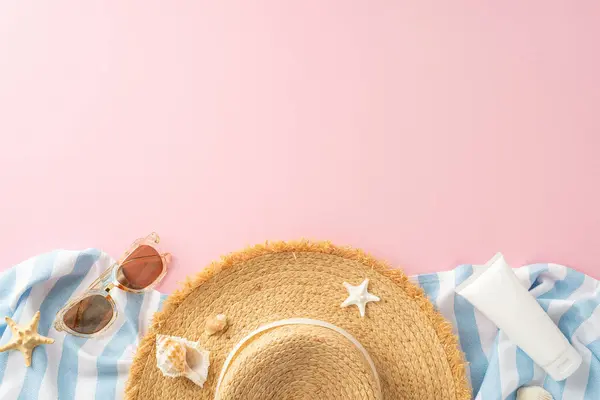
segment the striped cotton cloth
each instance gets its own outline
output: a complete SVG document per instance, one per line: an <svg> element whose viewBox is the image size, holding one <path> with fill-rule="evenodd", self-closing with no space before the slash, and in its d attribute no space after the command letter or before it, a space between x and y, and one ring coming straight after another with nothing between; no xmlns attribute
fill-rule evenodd
<svg viewBox="0 0 600 400"><path fill-rule="evenodd" d="M30 321L36 311L40 311L39 333L55 339L54 344L40 346L34 349L31 368L25 367L23 356L19 351L0 352L0 400L18 399L22 400L47 399L90 399L109 400L122 398L125 383L137 344L148 328L152 314L161 307L163 296L155 290L142 295L127 293L116 289L110 293L118 307L118 318L105 334L98 338L86 339L58 332L52 326L56 313L72 296L84 290L107 268L115 262L105 253L92 249L84 251L71 251L59 250L32 258L0 274L0 346L9 341L12 334L2 317L9 316L19 323L24 324Z"/></svg>
<svg viewBox="0 0 600 400"><path fill-rule="evenodd" d="M415 276L411 278L422 287L439 310L453 325L469 364L468 374L473 388L474 398L482 400L516 399L516 389L524 385L541 385L554 396L554 400L600 400L600 306L600 290L598 281L584 274L560 265L552 264L535 264L515 269L516 274L559 328L583 357L583 364L572 376L561 382L554 381L501 331L461 296L455 294L455 288L473 274L474 267L470 265L459 266L453 271Z"/></svg>
<svg viewBox="0 0 600 400"><path fill-rule="evenodd" d="M106 253L91 249L81 252L61 250L35 257L0 274L0 317L7 315L20 323L29 322L37 310L41 311L39 333L55 338L55 343L38 347L34 352L31 368L25 368L21 353L13 351L0 353L0 399L93 399L104 400L121 399L130 366L137 344L148 328L152 314L161 307L164 296L154 290L140 296L116 290L111 292L119 308L119 317L107 333L98 338L84 339L58 332L52 326L55 314L71 297L84 289L114 262ZM600 307L600 295L597 281L579 272L554 264L538 264L515 269L517 275L583 356L584 364L573 376L562 382L554 382L501 332L463 298L455 294L454 289L472 274L474 266L462 265L452 271L414 276L410 279L422 286L441 313L453 324L470 365L468 373L474 390L474 397L481 400L514 399L517 387L533 384L542 385L551 392L556 400L582 400L600 399ZM0 346L10 340L11 332L0 319Z"/></svg>

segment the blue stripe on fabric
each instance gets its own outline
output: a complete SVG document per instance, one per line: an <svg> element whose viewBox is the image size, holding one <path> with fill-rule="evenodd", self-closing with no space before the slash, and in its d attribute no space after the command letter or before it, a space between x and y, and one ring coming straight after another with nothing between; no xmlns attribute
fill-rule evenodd
<svg viewBox="0 0 600 400"><path fill-rule="evenodd" d="M563 314L558 323L558 327L565 335L570 340L573 334L585 320L591 317L594 311L599 304L600 299L596 297L588 299L576 303Z"/></svg>
<svg viewBox="0 0 600 400"><path fill-rule="evenodd" d="M524 385L528 383L533 379L534 373L534 364L532 359L518 346L516 349L516 364L517 370L519 377L519 387Z"/></svg>
<svg viewBox="0 0 600 400"><path fill-rule="evenodd" d="M16 283L16 267L14 267L0 275L0 316L9 316L14 318L12 319L17 319L16 315L13 315L13 311L10 306L11 300L11 294L14 292ZM0 345L4 345L9 341L11 336L10 334L4 335L7 325L4 319L0 319ZM2 382L9 356L9 352L0 353L0 385Z"/></svg>
<svg viewBox="0 0 600 400"><path fill-rule="evenodd" d="M555 282L554 287L547 292L540 295L537 299L546 313L552 301L566 299L583 284L585 278L584 274L571 269L567 269L567 273L564 279Z"/></svg>
<svg viewBox="0 0 600 400"><path fill-rule="evenodd" d="M499 359L500 356L498 347L499 341L499 332L494 341L492 348L492 352L489 364L484 373L485 375L480 389L478 389L476 393L481 392L481 399L486 400L502 400L502 394Z"/></svg>
<svg viewBox="0 0 600 400"><path fill-rule="evenodd" d="M16 266L3 273L0 277L0 316L12 316L12 311L10 306L11 300L11 295L14 292L16 283ZM0 339L5 331L7 324L3 318L0 322Z"/></svg>
<svg viewBox="0 0 600 400"><path fill-rule="evenodd" d="M26 285L27 289L20 296L15 308L14 314L11 315L14 321L19 321L28 299L32 290L33 285L38 282L46 281L51 277L54 263L57 256L57 252L52 252L41 255L35 260L32 275ZM2 383L4 376L9 355L8 351L0 354L0 383ZM17 266L12 269L15 273L15 280L12 287L12 291L16 290L16 269L21 267ZM7 298L7 303L10 303L10 298Z"/></svg>
<svg viewBox="0 0 600 400"><path fill-rule="evenodd" d="M90 269L100 256L99 250L89 250L79 254L75 262L73 271L68 275L62 277L58 280L40 306L40 311L41 315L39 325L39 333L44 336L47 336L54 319L61 307L65 305L86 276ZM42 345L32 354L32 366L27 370L21 392L19 396L18 400L38 399L42 381L48 365L47 354Z"/></svg>
<svg viewBox="0 0 600 400"><path fill-rule="evenodd" d="M82 346L86 343L88 339L67 334L63 342L63 347L60 361L58 369L57 384L57 392L61 400L68 400L75 399L75 395L78 377L78 353Z"/></svg>
<svg viewBox="0 0 600 400"><path fill-rule="evenodd" d="M460 343L466 358L470 365L470 370L471 382L473 389L473 393L478 393L488 366L488 360L482 348L481 341L477 327L474 307L462 296L455 294L454 310ZM471 265L461 265L456 269L455 286L459 285L472 275L473 269Z"/></svg>
<svg viewBox="0 0 600 400"><path fill-rule="evenodd" d="M419 286L425 291L431 301L435 306L437 298L439 294L440 286L439 278L437 274L424 274L418 276Z"/></svg>
<svg viewBox="0 0 600 400"><path fill-rule="evenodd" d="M530 267L529 267L530 287L529 291L530 290L534 289L536 287L541 283L538 279L540 275L548 271L549 269L548 264L535 264Z"/></svg>
<svg viewBox="0 0 600 400"><path fill-rule="evenodd" d="M162 308L166 299L167 299L168 295L164 294L161 294L160 296L160 300L158 308L157 312L158 311L162 310Z"/></svg>
<svg viewBox="0 0 600 400"><path fill-rule="evenodd" d="M592 354L590 362L590 366L587 386L585 392L584 400L595 400L600 399L600 339L598 339L585 346L590 350Z"/></svg>
<svg viewBox="0 0 600 400"><path fill-rule="evenodd" d="M107 345L97 360L97 371L96 400L112 399L115 398L118 375L118 365L117 361L121 358L128 346L134 343L137 337L139 329L139 316L144 296L127 293L127 304L125 308L125 322Z"/></svg>
<svg viewBox="0 0 600 400"><path fill-rule="evenodd" d="M0 354L0 385L2 383L6 369L6 364L7 366L9 356L12 352L4 352ZM24 309L24 307L19 307L18 304L16 310L12 316L13 320L17 321L19 320ZM29 296L32 289L28 288L24 293L22 297L26 301Z"/></svg>
<svg viewBox="0 0 600 400"><path fill-rule="evenodd" d="M548 374L544 381L543 387L552 395L554 399L563 399L563 394L565 386L566 380L559 382L554 381Z"/></svg>

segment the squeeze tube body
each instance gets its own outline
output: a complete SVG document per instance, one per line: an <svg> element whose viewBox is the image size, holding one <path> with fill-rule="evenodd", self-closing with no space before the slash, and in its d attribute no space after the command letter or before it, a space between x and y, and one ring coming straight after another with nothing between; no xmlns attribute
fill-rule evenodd
<svg viewBox="0 0 600 400"><path fill-rule="evenodd" d="M506 333L510 340L522 349L534 362L540 366L556 381L562 381L575 372L581 364L582 360L581 356L562 333L535 299L521 283L502 255L498 253L486 265L480 273L473 275L457 288L455 292L464 297L502 330Z"/></svg>

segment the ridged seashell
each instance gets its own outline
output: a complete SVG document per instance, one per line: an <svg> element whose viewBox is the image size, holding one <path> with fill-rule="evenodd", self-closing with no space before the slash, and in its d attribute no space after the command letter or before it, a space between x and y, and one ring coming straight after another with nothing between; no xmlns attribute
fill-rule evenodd
<svg viewBox="0 0 600 400"><path fill-rule="evenodd" d="M157 366L164 375L171 378L186 377L199 386L202 387L208 376L208 372L210 364L209 356L210 354L207 350L203 349L198 342L193 342L183 338L173 336L161 335L157 335L156 342L156 352Z"/></svg>
<svg viewBox="0 0 600 400"><path fill-rule="evenodd" d="M531 386L529 387L521 387L517 392L517 400L554 400L551 394L541 387L537 386Z"/></svg>
<svg viewBox="0 0 600 400"><path fill-rule="evenodd" d="M205 327L205 331L209 336L221 331L227 327L227 317L223 314L218 314L218 315L211 317L207 319Z"/></svg>

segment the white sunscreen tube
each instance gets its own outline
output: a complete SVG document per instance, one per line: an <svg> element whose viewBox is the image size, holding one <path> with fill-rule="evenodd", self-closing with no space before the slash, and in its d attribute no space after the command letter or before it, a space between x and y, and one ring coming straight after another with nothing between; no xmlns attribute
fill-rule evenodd
<svg viewBox="0 0 600 400"><path fill-rule="evenodd" d="M456 292L467 299L475 307L507 334L510 340L522 349L534 362L540 366L556 381L562 381L575 372L582 363L582 357L558 328L548 315L518 279L514 272L506 262L502 254L498 253L488 262L484 268L457 287Z"/></svg>

